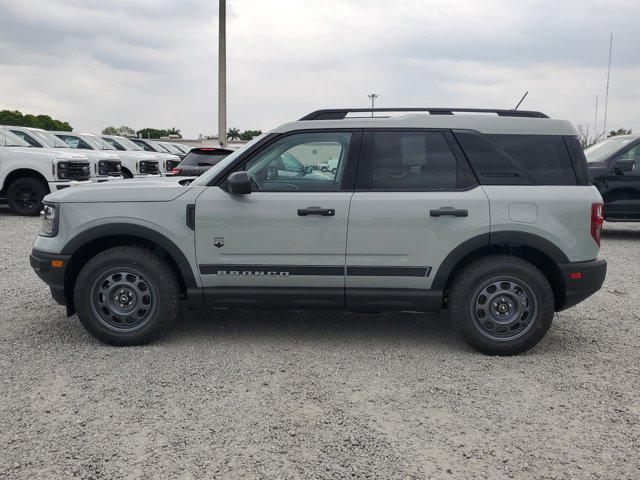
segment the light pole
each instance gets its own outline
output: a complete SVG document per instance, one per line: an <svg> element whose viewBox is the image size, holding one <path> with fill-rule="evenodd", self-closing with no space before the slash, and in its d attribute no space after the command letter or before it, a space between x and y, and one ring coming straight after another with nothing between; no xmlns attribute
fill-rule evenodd
<svg viewBox="0 0 640 480"><path fill-rule="evenodd" d="M375 116L374 115L373 108L374 110L375 101L379 96L379 95L375 93L372 93L367 95L368 97L371 101L371 106L372 110L371 113L371 117Z"/></svg>
<svg viewBox="0 0 640 480"><path fill-rule="evenodd" d="M218 58L219 62L218 81L218 118L219 142L221 146L225 146L227 142L226 113L226 0L219 0L219 53Z"/></svg>

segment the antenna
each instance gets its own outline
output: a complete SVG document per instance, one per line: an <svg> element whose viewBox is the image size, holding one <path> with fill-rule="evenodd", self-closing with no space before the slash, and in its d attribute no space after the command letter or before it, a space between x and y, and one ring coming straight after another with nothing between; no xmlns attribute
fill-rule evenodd
<svg viewBox="0 0 640 480"><path fill-rule="evenodd" d="M610 38L609 58L608 63L608 67L606 87L605 105L604 112L603 129L603 133L607 132L606 131L607 118L608 108L608 99L609 93L610 77L611 65L612 51L612 47L613 33L611 33Z"/></svg>
<svg viewBox="0 0 640 480"><path fill-rule="evenodd" d="M527 95L530 92L526 91L520 100L515 107L514 110L517 110L518 108L524 100Z"/></svg>
<svg viewBox="0 0 640 480"><path fill-rule="evenodd" d="M594 127L594 133L595 135L597 131L597 127L598 109L599 95L596 95L595 104L595 108Z"/></svg>

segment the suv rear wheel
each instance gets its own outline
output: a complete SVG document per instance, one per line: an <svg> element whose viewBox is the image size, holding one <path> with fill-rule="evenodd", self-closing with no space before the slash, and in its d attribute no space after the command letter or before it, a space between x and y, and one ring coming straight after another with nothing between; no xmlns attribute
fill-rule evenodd
<svg viewBox="0 0 640 480"><path fill-rule="evenodd" d="M7 202L11 210L21 215L35 216L39 214L42 208L42 200L48 191L44 184L36 178L30 177L23 177L15 180L10 184L7 190Z"/></svg>
<svg viewBox="0 0 640 480"><path fill-rule="evenodd" d="M449 298L449 308L452 320L465 341L471 346L482 353L494 355L514 355L525 351L537 344L550 328L554 313L554 298L552 290L545 276L534 266L528 262L519 258L508 256L493 255L474 262L458 273L451 287Z"/></svg>
<svg viewBox="0 0 640 480"><path fill-rule="evenodd" d="M79 319L85 328L96 338L106 343L116 345L135 345L147 343L153 340L175 320L179 305L179 286L175 275L167 263L157 255L143 248L131 247L116 247L97 254L82 269L76 281L74 293L74 300Z"/></svg>

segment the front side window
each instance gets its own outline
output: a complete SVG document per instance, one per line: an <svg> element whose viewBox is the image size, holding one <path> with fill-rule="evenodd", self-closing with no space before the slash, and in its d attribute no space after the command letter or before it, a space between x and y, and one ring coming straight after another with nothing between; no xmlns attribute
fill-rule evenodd
<svg viewBox="0 0 640 480"><path fill-rule="evenodd" d="M126 150L124 147L114 140L110 138L103 137L103 140L108 144L115 148L115 149L120 151L124 151Z"/></svg>
<svg viewBox="0 0 640 480"><path fill-rule="evenodd" d="M155 152L154 148L152 147L147 143L143 141L135 139L130 140L145 151Z"/></svg>
<svg viewBox="0 0 640 480"><path fill-rule="evenodd" d="M635 162L632 170L628 171L622 172L623 175L636 176L640 175L640 143L620 155L616 160L630 160Z"/></svg>
<svg viewBox="0 0 640 480"><path fill-rule="evenodd" d="M35 139L26 133L22 131L18 130L11 130L12 133L19 137L33 147L35 147L42 148L43 146Z"/></svg>
<svg viewBox="0 0 640 480"><path fill-rule="evenodd" d="M340 189L352 136L352 132L312 132L289 135L276 141L248 162L245 168L251 177L253 189L257 191L336 191ZM332 169L322 169L322 165L327 165L330 161ZM317 154L322 150L323 155Z"/></svg>
<svg viewBox="0 0 640 480"><path fill-rule="evenodd" d="M387 190L395 191L402 190L413 191L430 190L452 190L465 187L471 179L462 169L443 132L431 131L372 131L366 141L365 151L358 170L358 189Z"/></svg>
<svg viewBox="0 0 640 480"><path fill-rule="evenodd" d="M70 148L77 149L93 149L90 145L82 139L76 136L70 135L66 135L58 134L57 137L64 141Z"/></svg>

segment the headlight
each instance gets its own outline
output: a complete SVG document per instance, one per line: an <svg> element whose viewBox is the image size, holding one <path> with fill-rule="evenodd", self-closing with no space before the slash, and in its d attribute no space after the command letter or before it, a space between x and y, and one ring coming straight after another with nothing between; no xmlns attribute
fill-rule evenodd
<svg viewBox="0 0 640 480"><path fill-rule="evenodd" d="M57 175L59 179L68 179L69 177L69 162L58 162L57 165Z"/></svg>
<svg viewBox="0 0 640 480"><path fill-rule="evenodd" d="M44 205L41 217L42 219L41 229L40 236L54 237L58 234L59 220L59 204L53 203L44 203Z"/></svg>

